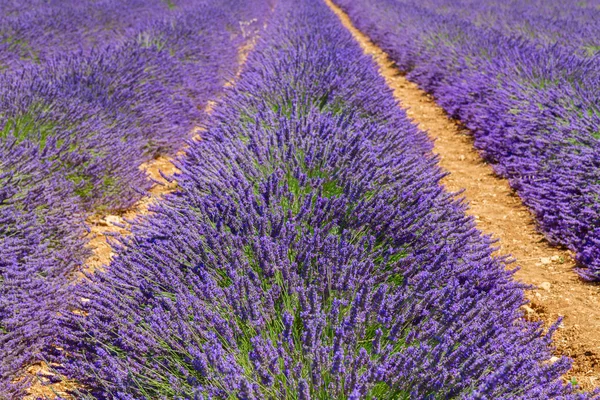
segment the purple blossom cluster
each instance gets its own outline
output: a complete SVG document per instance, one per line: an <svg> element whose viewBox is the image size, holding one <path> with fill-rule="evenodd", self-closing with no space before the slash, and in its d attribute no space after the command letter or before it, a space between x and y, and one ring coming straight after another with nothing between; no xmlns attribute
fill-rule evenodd
<svg viewBox="0 0 600 400"><path fill-rule="evenodd" d="M63 315L61 331L63 339L52 353L62 374L81 383L77 397L103 399L447 399L586 399L560 380L570 365L566 358L551 363L551 332L544 333L541 324L527 322L518 308L525 303L522 285L515 282L503 259L493 258L490 240L475 229L473 220L464 214L465 206L440 186L441 176L426 135L409 122L372 62L325 4L318 0L280 0L263 35L235 87L229 89L218 105L200 142L194 142L179 163L178 190L154 207L152 215L134 225L134 236L122 240L112 264L75 288L73 312Z"/></svg>
<svg viewBox="0 0 600 400"><path fill-rule="evenodd" d="M394 0L370 1L338 0L355 24L388 53L407 77L435 96L437 101L451 116L460 120L473 132L476 146L499 174L505 177L535 215L540 229L552 243L566 246L574 251L581 266L578 272L587 280L600 280L600 120L600 60L598 43L600 12L597 1L576 2L548 1Z"/></svg>
<svg viewBox="0 0 600 400"><path fill-rule="evenodd" d="M114 212L131 206L153 184L139 166L159 154L173 154L181 148L193 127L204 122L204 106L217 96L238 65L238 50L262 24L269 11L268 3L261 0L194 1L178 2L171 8L164 2L125 2L112 0L96 2L73 2L73 9L64 2L29 1L23 4L3 1L1 6L14 4L0 22L0 31L39 51L35 62L11 62L0 75L0 264L0 397L18 398L28 380L12 385L22 375L24 366L41 359L40 349L54 342L59 315L67 310L70 282L87 257L85 218L95 212ZM0 49L0 59L11 59L10 49ZM76 41L90 42L78 49L71 48ZM54 21L44 23L50 14Z"/></svg>

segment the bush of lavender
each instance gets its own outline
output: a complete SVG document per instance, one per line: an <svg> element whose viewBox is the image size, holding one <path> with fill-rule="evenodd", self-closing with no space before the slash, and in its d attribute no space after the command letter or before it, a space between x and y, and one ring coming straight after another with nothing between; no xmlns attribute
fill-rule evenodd
<svg viewBox="0 0 600 400"><path fill-rule="evenodd" d="M64 177L56 156L60 150L54 142L50 141L43 151L28 142L18 143L14 139L0 148L0 261L0 398L20 398L22 389L29 384L30 380L22 380L19 385L11 385L11 381L18 378L19 369L39 356L39 351L49 338L56 335L57 323L57 311L63 309L68 290L64 283L89 254L84 245L85 227L82 220L83 211L78 204L74 191L73 183Z"/></svg>
<svg viewBox="0 0 600 400"><path fill-rule="evenodd" d="M247 29L257 29L268 13L268 4L261 1L247 2L233 0L222 2L186 2L171 9L158 1L152 9L132 1L130 10L121 2L96 2L69 10L54 3L39 2L38 8L17 5L5 18L40 16L65 12L72 16L52 23L69 25L75 31L45 32L63 46L48 52L35 63L24 61L0 73L0 271L0 397L18 398L27 380L11 386L23 373L22 368L41 359L40 349L54 341L58 314L64 311L70 291L68 286L75 272L89 255L86 245L84 219L94 212L117 211L133 204L152 183L138 167L158 154L172 154L181 147L195 125L203 122L205 104L217 95L238 64L238 48L248 40ZM20 41L42 34L18 23ZM89 40L91 48L71 49L71 40ZM109 21L115 31L106 32ZM99 44L91 40L95 31ZM104 44L105 34L110 36L110 41ZM99 25L87 27L91 20ZM244 33L241 24L249 25Z"/></svg>
<svg viewBox="0 0 600 400"><path fill-rule="evenodd" d="M244 39L237 28L235 37L229 30L237 21L236 16L216 7L197 5L193 11L179 10L176 17L151 20L141 27L124 43L92 50L90 54L78 53L58 56L41 66L25 67L0 77L0 131L2 135L20 139L40 137L41 148L49 135L63 141L66 136L75 138L67 151L79 154L86 160L76 165L64 163L65 173L75 184L81 184L78 193L89 208L116 210L129 207L151 183L138 167L158 154L171 154L181 147L192 128L200 123L203 116L202 109L231 75L237 59L237 49Z"/></svg>
<svg viewBox="0 0 600 400"><path fill-rule="evenodd" d="M42 64L56 56L78 51L88 52L96 46L125 40L138 26L146 24L149 20L166 17L169 9L166 2L159 0L136 0L127 2L111 0L84 2L74 0L58 1L26 0L1 0L0 5L2 12L0 16L0 70L15 69L35 63Z"/></svg>
<svg viewBox="0 0 600 400"><path fill-rule="evenodd" d="M600 278L600 201L600 167L598 153L600 146L600 113L598 109L600 70L597 42L600 13L595 2L577 2L566 8L563 2L527 2L486 0L482 2L433 0L421 1L406 0L373 2L340 0L339 4L348 12L355 23L388 53L409 78L433 94L450 115L461 120L474 133L475 143L487 160L493 163L496 171L507 178L537 219L540 228L551 242L567 246L577 253L577 259L583 268L578 271L585 279L596 280Z"/></svg>
<svg viewBox="0 0 600 400"><path fill-rule="evenodd" d="M492 257L489 239L480 235L464 212L464 207L438 184L442 175L430 153L432 143L406 119L371 61L328 9L319 0L279 1L270 23L238 83L217 108L209 128L180 161L179 190L155 207L152 217L137 224L133 238L123 241L111 266L77 287L75 310L63 319L61 350L53 353L62 373L82 384L78 396L102 399L287 399L582 398L559 378L570 366L566 358L551 364L550 332L544 335L540 324L526 322L518 308L525 302L521 285L513 281L502 260Z"/></svg>

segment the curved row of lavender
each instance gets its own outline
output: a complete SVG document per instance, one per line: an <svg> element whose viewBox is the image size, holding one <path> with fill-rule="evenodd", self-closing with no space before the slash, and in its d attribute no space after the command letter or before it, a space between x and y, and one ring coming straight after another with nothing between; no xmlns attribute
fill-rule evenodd
<svg viewBox="0 0 600 400"><path fill-rule="evenodd" d="M496 172L506 177L536 217L540 229L552 243L564 245L576 252L581 276L592 281L600 279L600 110L600 57L597 44L600 10L594 6L598 2L584 2L564 7L564 2L529 2L418 0L383 0L378 2L338 0L356 25L388 53L407 77L434 95L439 103L451 116L460 120L473 132L476 146L494 166Z"/></svg>
<svg viewBox="0 0 600 400"><path fill-rule="evenodd" d="M499 32L506 36L517 36L533 41L542 46L552 46L557 45L570 48L580 55L591 55L600 49L597 39L600 35L600 2L596 0L574 1L562 1L532 0L524 2L517 0L494 1L490 0L483 1L473 0L425 0L418 3L425 10L439 14L458 23L470 22L479 27L489 28Z"/></svg>
<svg viewBox="0 0 600 400"><path fill-rule="evenodd" d="M0 71L18 68L32 63L42 64L56 56L79 51L88 52L98 46L102 47L116 42L123 41L140 26L153 19L164 17L169 8L164 0L132 0L125 2L112 0L88 1L66 0L0 0Z"/></svg>
<svg viewBox="0 0 600 400"><path fill-rule="evenodd" d="M238 48L248 40L244 35L258 28L268 11L267 1L199 1L189 0L171 8L157 1L153 11L127 29L115 27L112 41L93 48L74 51L68 48L72 38L65 39L65 47L38 64L23 62L0 75L0 255L0 397L18 398L20 391L31 382L25 379L16 385L10 384L22 374L22 368L40 358L40 349L49 343L56 334L56 323L60 312L64 312L70 279L90 254L86 247L85 218L94 212L117 211L133 204L152 183L138 167L158 154L172 154L181 147L195 125L202 123L204 115L203 107L220 92L238 65ZM126 16L140 11L135 2L131 3L134 10L127 10L128 2L114 1L108 9ZM104 31L102 19L97 31Z"/></svg>
<svg viewBox="0 0 600 400"><path fill-rule="evenodd" d="M93 49L90 54L78 53L55 57L41 66L30 65L0 76L0 136L35 142L43 149L49 136L55 139L62 145L68 137L74 142L65 151L78 154L86 159L74 165L65 165L65 174L79 187L78 192L88 207L114 210L125 209L139 198L139 191L149 188L150 183L138 166L159 154L171 154L182 146L192 128L200 124L204 116L203 109L231 76L237 61L237 49L244 40L239 23L244 18L230 10L245 8L235 0L227 3L211 5L190 1L186 9L169 11L165 7L159 14L172 13L146 21L123 43Z"/></svg>
<svg viewBox="0 0 600 400"><path fill-rule="evenodd" d="M418 4L430 10L436 10L443 15L454 19L471 21L478 26L492 28L506 35L515 35L532 40L544 46L553 46L557 44L574 50L580 55L592 55L600 49L598 38L600 34L600 26L597 22L600 18L600 1L596 0L574 1L561 2L557 1L533 0L524 2L517 0L495 1L461 0L426 0Z"/></svg>
<svg viewBox="0 0 600 400"><path fill-rule="evenodd" d="M124 240L110 266L77 288L72 308L79 311L63 317L63 339L54 359L66 377L81 383L80 398L111 399L309 399L313 398L360 399L509 398L513 399L584 398L559 378L570 367L567 358L551 364L551 339L538 324L525 321L519 308L524 303L523 286L513 281L502 260L491 257L490 241L475 229L473 220L464 215L465 206L440 187L442 174L430 152L432 147L425 134L409 123L374 64L321 0L281 0L235 88L230 89L215 111L201 141L194 143L179 163L182 172L176 178L181 189L154 207L152 216L136 225L133 237Z"/></svg>

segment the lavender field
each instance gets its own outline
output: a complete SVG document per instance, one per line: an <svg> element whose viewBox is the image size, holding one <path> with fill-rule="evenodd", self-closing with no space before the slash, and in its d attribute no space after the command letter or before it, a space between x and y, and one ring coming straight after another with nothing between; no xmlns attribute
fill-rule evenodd
<svg viewBox="0 0 600 400"><path fill-rule="evenodd" d="M476 145L498 173L508 178L512 186L535 215L540 228L551 242L566 246L576 253L582 278L596 281L600 279L600 113L598 106L600 83L600 61L598 40L600 27L600 3L596 1L571 2L535 1L461 1L429 0L423 1L385 0L376 2L365 0L340 0L339 4L346 10L357 25L387 52L408 77L433 94L449 114L463 122L473 133Z"/></svg>
<svg viewBox="0 0 600 400"><path fill-rule="evenodd" d="M528 283L516 280L508 257L494 253L496 244L467 213L468 202L446 189L431 138L407 116L376 64L323 0L104 0L85 2L70 0L0 0L0 399L598 399L600 391L566 378L573 360L557 351L552 337L562 321L526 318ZM472 131L476 146L530 208L549 241L572 248L578 263L577 273L587 281L600 278L600 186L597 51L600 9L590 2L568 8L553 2L336 0L355 25L386 51L404 74L433 95L438 104ZM113 255L102 268L91 271L90 217L122 215L145 199L157 184L142 167L160 157L170 159L179 172L163 178L177 187L124 226L131 234L112 237Z"/></svg>

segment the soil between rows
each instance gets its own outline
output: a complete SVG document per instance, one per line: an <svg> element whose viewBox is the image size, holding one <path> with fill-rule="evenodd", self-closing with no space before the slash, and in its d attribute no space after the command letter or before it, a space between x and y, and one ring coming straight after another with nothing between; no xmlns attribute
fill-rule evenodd
<svg viewBox="0 0 600 400"><path fill-rule="evenodd" d="M378 65L381 74L410 119L434 141L434 152L439 156L439 165L449 173L442 182L448 190L456 192L462 191L458 197L464 197L470 206L467 213L475 218L478 229L498 240L496 255L511 255L516 262L509 267L521 267L515 276L520 281L538 288L526 291L526 297L532 302L524 307L525 317L531 320L543 320L547 328L561 317L563 319L554 337L557 355L564 355L573 359L573 367L565 377L566 381L574 379L584 390L600 386L600 285L582 281L574 271L573 255L569 251L550 245L543 235L537 231L534 218L509 185L507 180L497 176L475 149L471 135L457 122L448 117L441 107L436 104L433 97L405 78L385 52L371 41L367 36L355 28L347 14L330 0L324 0L359 43L366 54L371 55Z"/></svg>

